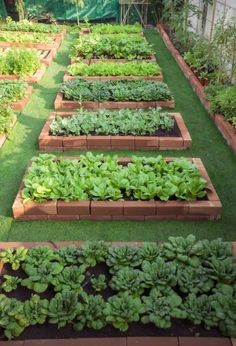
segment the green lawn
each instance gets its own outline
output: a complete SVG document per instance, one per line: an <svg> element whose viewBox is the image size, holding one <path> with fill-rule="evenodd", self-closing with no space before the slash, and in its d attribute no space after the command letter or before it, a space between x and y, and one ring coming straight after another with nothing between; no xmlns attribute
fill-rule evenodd
<svg viewBox="0 0 236 346"><path fill-rule="evenodd" d="M34 87L34 93L28 105L18 118L18 122L8 141L0 152L0 241L36 241L59 240L90 240L99 239L119 241L145 241L164 240L171 235L186 235L193 232L198 239L205 238L213 239L221 236L225 240L236 240L236 234L236 186L235 182L236 172L236 160L232 152L211 120L159 36L154 30L146 34L149 41L155 46L158 62L163 70L165 80L173 92L176 100L176 110L181 112L192 137L194 146L188 151L166 151L160 152L165 156L189 156L201 158L221 199L223 206L222 220L209 222L157 221L143 222L122 222L118 221L110 222L79 221L63 222L15 222L12 218L11 208L27 164L31 157L38 154L37 139L50 110L53 110L53 103L65 70L69 62L68 53L71 41L75 38L74 34L68 35L64 41L55 60L48 69L42 81ZM155 156L161 154L157 152L130 152L124 151L113 153L121 155L142 155ZM78 152L74 152L69 155L78 155Z"/></svg>

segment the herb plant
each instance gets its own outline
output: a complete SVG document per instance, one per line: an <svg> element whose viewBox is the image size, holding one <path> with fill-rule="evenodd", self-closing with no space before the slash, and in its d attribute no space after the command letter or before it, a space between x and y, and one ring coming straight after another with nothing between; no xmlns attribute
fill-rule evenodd
<svg viewBox="0 0 236 346"><path fill-rule="evenodd" d="M94 112L82 110L77 114L70 117L66 117L56 116L50 125L50 134L56 136L76 136L86 134L86 135L95 133L97 135L101 134L112 135L116 135L120 134L125 135L155 135L156 131L161 130L165 130L167 133L173 130L175 122L173 115L166 112L161 112L160 108L152 108L147 111L143 111L142 109L133 110L127 109L122 109L117 111L101 110Z"/></svg>
<svg viewBox="0 0 236 346"><path fill-rule="evenodd" d="M72 266L66 267L56 276L54 276L50 282L54 286L54 290L57 292L61 292L65 290L77 292L75 293L81 293L83 289L82 288L82 283L85 277L84 273L85 271L85 266L81 265L82 266Z"/></svg>

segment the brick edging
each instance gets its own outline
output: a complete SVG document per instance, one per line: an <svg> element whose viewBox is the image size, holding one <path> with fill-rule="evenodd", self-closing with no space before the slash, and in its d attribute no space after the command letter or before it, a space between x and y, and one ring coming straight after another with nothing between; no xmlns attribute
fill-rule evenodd
<svg viewBox="0 0 236 346"><path fill-rule="evenodd" d="M47 152L53 151L58 151L62 152L65 151L88 150L99 150L103 149L108 150L116 150L120 149L139 150L143 149L154 150L163 150L172 149L181 150L190 148L192 144L192 140L182 117L180 113L171 113L174 117L180 132L180 137L169 137L147 136L109 136L111 135L103 136L94 136L96 135L88 136L85 135L81 136L53 136L49 135L49 127L56 115L57 116L67 117L79 113L73 112L57 112L59 113L54 112L49 114L49 116L41 132L38 140L39 144L39 150Z"/></svg>
<svg viewBox="0 0 236 346"><path fill-rule="evenodd" d="M158 23L157 29L161 36L166 46L169 50L192 87L192 88L199 98L202 104L208 113L215 123L222 135L226 140L228 144L232 149L236 155L236 131L230 123L226 121L223 115L216 114L211 111L211 104L207 99L204 90L204 86L200 82L178 51L174 46L167 33L163 25Z"/></svg>
<svg viewBox="0 0 236 346"><path fill-rule="evenodd" d="M81 101L83 102L66 100L63 99L63 95L60 91L58 93L55 100L54 105L55 110L67 110L84 108L87 109L97 109L101 108L108 109L114 109L133 108L131 109L138 108L143 109L152 107L154 108L158 107L169 108L174 108L175 106L175 102L174 100L166 101L145 101L141 102L129 101L120 102L110 101L105 102L87 101Z"/></svg>
<svg viewBox="0 0 236 346"><path fill-rule="evenodd" d="M44 64L42 64L38 70L31 76L25 77L23 80L28 83L36 83L40 81L44 74L46 70L46 65ZM19 76L13 75L0 75L0 80L19 80L20 78Z"/></svg>
<svg viewBox="0 0 236 346"><path fill-rule="evenodd" d="M12 207L14 219L19 220L111 220L133 220L137 221L154 220L216 220L220 219L222 206L218 196L203 164L199 158L188 158L198 169L202 177L207 180L207 200L201 201L169 201L165 202L157 201L92 201L88 200L82 201L72 201L68 202L62 201L49 201L41 203L29 202L23 204L22 193L24 186L23 179ZM131 158L119 158L119 163L127 164ZM166 158L167 161L172 161L178 158ZM73 157L73 159L78 160L78 157ZM67 159L67 157L62 157L62 159Z"/></svg>
<svg viewBox="0 0 236 346"><path fill-rule="evenodd" d="M13 109L18 111L22 111L23 109L29 101L31 97L33 92L33 88L32 86L28 86L26 92L26 96L22 99L11 103L11 105Z"/></svg>
<svg viewBox="0 0 236 346"><path fill-rule="evenodd" d="M161 72L159 75L153 76L73 76L71 75L67 72L65 72L63 79L65 81L80 79L89 80L107 80L134 79L155 80L153 81L163 81L163 75Z"/></svg>
<svg viewBox="0 0 236 346"><path fill-rule="evenodd" d="M98 58L86 59L86 58L79 60L82 62L86 64L91 64L99 62L121 62L119 63L128 62L156 62L156 58L154 54L149 57L151 58L141 59L134 59L130 60L126 58L115 59L115 58ZM71 59L71 64L75 63L77 62L77 58L73 57Z"/></svg>

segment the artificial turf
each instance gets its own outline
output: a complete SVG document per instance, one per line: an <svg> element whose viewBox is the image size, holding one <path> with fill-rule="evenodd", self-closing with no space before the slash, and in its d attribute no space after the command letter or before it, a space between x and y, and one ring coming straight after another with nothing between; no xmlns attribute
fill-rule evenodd
<svg viewBox="0 0 236 346"><path fill-rule="evenodd" d="M135 152L127 151L111 152L122 156L138 155L155 156L161 154L165 156L192 157L200 157L204 164L218 193L223 205L222 217L220 221L189 222L185 221L152 221L148 222L118 221L107 222L97 221L77 221L55 222L51 221L17 222L12 219L11 208L28 162L33 156L39 154L37 140L48 114L53 108L53 103L64 73L69 62L68 51L75 34L69 34L63 42L55 60L49 67L42 81L34 86L34 93L29 103L18 118L18 122L11 134L9 139L0 152L0 241L22 241L77 240L94 240L98 239L120 241L147 241L164 240L171 235L181 235L185 236L190 233L195 234L198 239L204 238L213 239L221 236L224 240L236 240L236 186L235 182L236 172L236 161L234 155L217 129L188 83L183 74L155 30L146 33L147 40L155 46L158 61L163 71L165 80L173 92L176 102L176 111L180 111L192 136L193 144L192 149L187 151ZM70 152L70 155L79 155L79 152Z"/></svg>

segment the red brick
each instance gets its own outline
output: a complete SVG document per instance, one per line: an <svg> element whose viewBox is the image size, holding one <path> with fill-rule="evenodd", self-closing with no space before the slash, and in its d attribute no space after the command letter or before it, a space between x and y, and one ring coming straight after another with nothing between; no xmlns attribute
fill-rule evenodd
<svg viewBox="0 0 236 346"><path fill-rule="evenodd" d="M183 139L180 137L160 137L159 145L160 149L177 149L175 148L181 149L179 148L183 149Z"/></svg>
<svg viewBox="0 0 236 346"><path fill-rule="evenodd" d="M231 346L230 340L227 338L206 337L179 337L179 346Z"/></svg>
<svg viewBox="0 0 236 346"><path fill-rule="evenodd" d="M78 215L48 215L48 220L55 221L73 221L80 220L80 216Z"/></svg>
<svg viewBox="0 0 236 346"><path fill-rule="evenodd" d="M111 148L111 136L94 136L88 135L87 138L87 143L88 149L92 147L95 148L105 147L109 149Z"/></svg>
<svg viewBox="0 0 236 346"><path fill-rule="evenodd" d="M24 215L24 211L23 200L19 198L16 198L12 207L12 208L14 219L17 219L23 216Z"/></svg>
<svg viewBox="0 0 236 346"><path fill-rule="evenodd" d="M156 206L154 201L125 201L124 204L124 216L138 216L151 215L155 215L156 211Z"/></svg>
<svg viewBox="0 0 236 346"><path fill-rule="evenodd" d="M112 220L112 216L104 215L80 215L80 220L84 220L99 221L108 221Z"/></svg>
<svg viewBox="0 0 236 346"><path fill-rule="evenodd" d="M175 101L173 100L169 100L171 101L156 101L155 103L155 107L170 108L175 108Z"/></svg>
<svg viewBox="0 0 236 346"><path fill-rule="evenodd" d="M135 139L135 148L138 149L157 149L159 146L159 137L155 136L136 136Z"/></svg>
<svg viewBox="0 0 236 346"><path fill-rule="evenodd" d="M99 103L99 108L110 109L118 109L118 104L117 102L109 101L107 102L103 102Z"/></svg>
<svg viewBox="0 0 236 346"><path fill-rule="evenodd" d="M45 202L38 203L34 202L28 202L24 204L24 211L25 215L40 215L57 214L57 201L49 201Z"/></svg>
<svg viewBox="0 0 236 346"><path fill-rule="evenodd" d="M63 146L66 147L82 147L82 148L86 147L87 140L85 139L88 137L84 136L69 136L67 137L63 137Z"/></svg>
<svg viewBox="0 0 236 346"><path fill-rule="evenodd" d="M23 221L43 221L48 220L48 215L41 215L37 214L39 215L25 215L21 216L18 220Z"/></svg>
<svg viewBox="0 0 236 346"><path fill-rule="evenodd" d="M213 201L215 202L207 201L193 201L189 203L189 214L192 215L204 215L219 216L221 213L222 206L220 202L221 201Z"/></svg>
<svg viewBox="0 0 236 346"><path fill-rule="evenodd" d="M91 215L106 215L110 216L117 215L123 215L124 202L116 201L91 201Z"/></svg>
<svg viewBox="0 0 236 346"><path fill-rule="evenodd" d="M90 201L84 200L86 201L67 201L69 202L63 201L58 201L57 206L57 211L58 215L78 215L89 214L90 212Z"/></svg>
<svg viewBox="0 0 236 346"><path fill-rule="evenodd" d="M55 136L45 135L41 135L39 138L39 146L58 146L58 147L62 146L63 137L61 136Z"/></svg>
<svg viewBox="0 0 236 346"><path fill-rule="evenodd" d="M119 148L123 149L126 148L130 149L134 149L135 145L135 137L133 136L111 136L111 144L112 148Z"/></svg>
<svg viewBox="0 0 236 346"><path fill-rule="evenodd" d="M189 202L185 201L166 201L168 202L161 201L157 201L155 202L156 206L156 214L159 215L184 215L188 214L189 206Z"/></svg>
<svg viewBox="0 0 236 346"><path fill-rule="evenodd" d="M121 102L117 102L118 107L119 109L128 108L134 109L135 108L143 108L139 106L140 102L130 101L123 101ZM143 107L146 108L146 107L147 106Z"/></svg>
<svg viewBox="0 0 236 346"><path fill-rule="evenodd" d="M75 339L54 339L46 340L48 339L40 340L29 340L25 341L25 346L66 346L78 346L126 346L126 338L80 338Z"/></svg>
<svg viewBox="0 0 236 346"><path fill-rule="evenodd" d="M127 340L127 346L178 346L178 338L176 337L128 337Z"/></svg>
<svg viewBox="0 0 236 346"><path fill-rule="evenodd" d="M63 146L40 146L40 151L47 152L63 152Z"/></svg>
<svg viewBox="0 0 236 346"><path fill-rule="evenodd" d="M143 215L134 216L128 215L122 216L123 215L119 216L114 216L113 215L112 220L119 221L143 221L145 220L145 216Z"/></svg>
<svg viewBox="0 0 236 346"><path fill-rule="evenodd" d="M155 221L170 220L175 220L177 219L177 215L165 214L161 215L159 215L145 216L145 220L148 221ZM182 216L185 217L185 216L186 215Z"/></svg>
<svg viewBox="0 0 236 346"><path fill-rule="evenodd" d="M88 109L98 109L99 107L99 103L95 101L84 101L81 103L83 108ZM79 101L75 103L77 103L77 107L75 104L74 108L81 108L80 105Z"/></svg>

